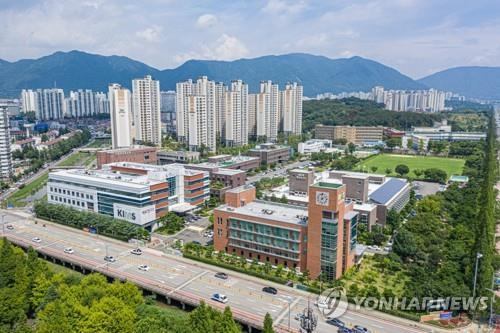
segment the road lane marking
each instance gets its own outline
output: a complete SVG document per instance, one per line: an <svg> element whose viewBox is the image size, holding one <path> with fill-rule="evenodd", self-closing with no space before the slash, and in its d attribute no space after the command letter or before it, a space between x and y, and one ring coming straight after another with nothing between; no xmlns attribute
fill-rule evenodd
<svg viewBox="0 0 500 333"><path fill-rule="evenodd" d="M192 282L197 279L200 278L208 272L206 269L205 271L203 271L197 275L193 277L184 283L174 289L167 294L170 295L179 290L187 286Z"/></svg>
<svg viewBox="0 0 500 333"><path fill-rule="evenodd" d="M292 312L292 311L297 304L302 300L302 296L298 296L292 303L289 303L289 307L286 307L278 316L274 322L276 323L274 324L279 324L284 317L290 312Z"/></svg>

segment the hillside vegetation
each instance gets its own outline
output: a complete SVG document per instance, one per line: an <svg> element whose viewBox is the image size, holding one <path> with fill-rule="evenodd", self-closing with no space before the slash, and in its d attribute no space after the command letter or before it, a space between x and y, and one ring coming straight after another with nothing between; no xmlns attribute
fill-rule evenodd
<svg viewBox="0 0 500 333"><path fill-rule="evenodd" d="M362 100L355 98L348 98L339 100L317 100L305 101L303 104L303 130L308 131L312 130L316 124L331 125L373 126L384 126L393 127L399 129L407 129L413 126L432 126L435 121L440 121L443 115L437 114L429 114L410 112L401 112L389 111L383 108L383 106L372 101Z"/></svg>

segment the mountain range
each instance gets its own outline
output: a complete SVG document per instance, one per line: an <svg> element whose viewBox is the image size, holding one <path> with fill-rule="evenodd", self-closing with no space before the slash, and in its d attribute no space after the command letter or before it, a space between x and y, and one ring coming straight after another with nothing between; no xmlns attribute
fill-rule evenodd
<svg viewBox="0 0 500 333"><path fill-rule="evenodd" d="M56 52L56 53L36 59L27 59L11 62L0 59L0 97L17 97L22 89L48 88L56 86L65 90L88 89L105 92L109 83L117 83L130 88L132 79L150 75L159 80L161 90L175 90L176 82L205 75L213 80L228 83L234 79L241 79L248 83L251 92L257 91L261 80L272 80L281 86L288 82L296 81L304 86L304 96L313 97L317 94L327 92L335 93L357 91L369 91L374 85L381 85L388 89L426 89L430 87L457 92L469 97L486 98L500 98L500 89L493 88L500 83L500 75L494 74L499 68L475 67L462 67L468 71L467 76L458 68L447 70L418 80L414 80L394 69L372 60L356 56L351 58L331 59L326 57L301 53L296 53L274 56L274 55L232 61L190 60L174 69L160 70L124 56L102 56L79 51ZM455 78L476 76L487 76L491 89L481 89L480 80L458 82Z"/></svg>

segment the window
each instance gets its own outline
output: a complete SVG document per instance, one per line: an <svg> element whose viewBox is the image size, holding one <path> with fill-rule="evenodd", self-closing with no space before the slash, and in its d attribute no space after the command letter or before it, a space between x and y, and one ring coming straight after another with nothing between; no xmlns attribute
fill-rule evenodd
<svg viewBox="0 0 500 333"><path fill-rule="evenodd" d="M333 213L330 211L322 211L322 215L323 219L331 219L329 220L333 219Z"/></svg>

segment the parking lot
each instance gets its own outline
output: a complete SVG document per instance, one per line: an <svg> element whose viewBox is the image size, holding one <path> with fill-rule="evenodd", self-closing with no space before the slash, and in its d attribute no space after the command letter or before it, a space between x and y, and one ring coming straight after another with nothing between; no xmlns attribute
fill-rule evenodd
<svg viewBox="0 0 500 333"><path fill-rule="evenodd" d="M185 228L176 234L168 236L164 235L155 234L155 236L161 238L167 246L171 246L178 240L185 244L191 242L197 242L203 245L207 245L211 244L213 238L209 236L206 232L207 228L210 224L208 217L199 216L199 220L192 220L186 219L186 223Z"/></svg>
<svg viewBox="0 0 500 333"><path fill-rule="evenodd" d="M444 185L437 183L421 181L413 181L412 184L414 190L416 195L420 195L423 197L434 194L445 189Z"/></svg>

